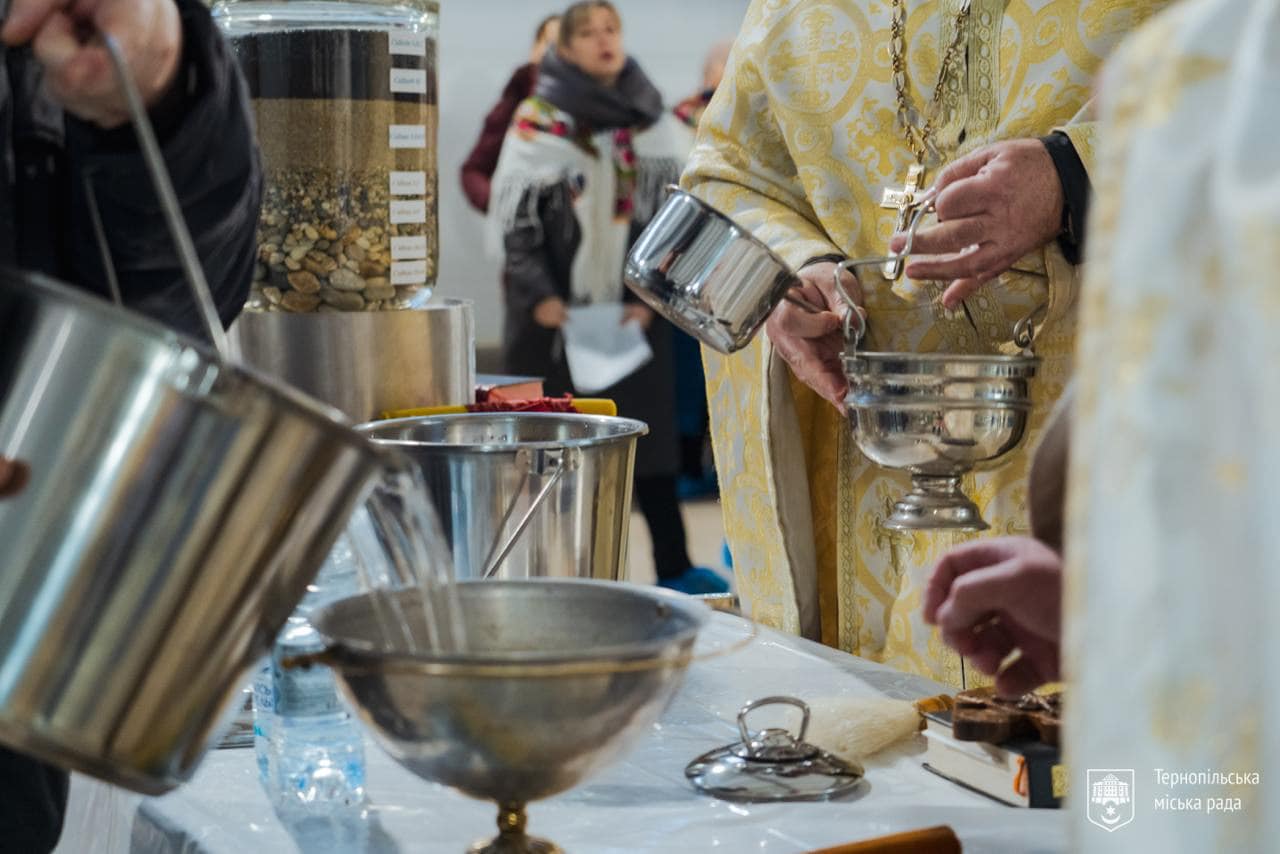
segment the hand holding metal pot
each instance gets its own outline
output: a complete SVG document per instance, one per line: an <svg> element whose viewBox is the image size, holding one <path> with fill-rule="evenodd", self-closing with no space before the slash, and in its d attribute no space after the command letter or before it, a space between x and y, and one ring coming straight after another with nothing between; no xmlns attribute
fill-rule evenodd
<svg viewBox="0 0 1280 854"><path fill-rule="evenodd" d="M120 45L146 106L154 107L174 83L182 51L182 29L178 9L171 0L83 0L69 5L65 0L14 0L0 36L10 46L30 44L33 54L46 68L45 79L53 95L68 111L82 119L109 129L123 125L129 118L127 104L113 72L110 57L100 41L86 38L84 34L99 31L112 34Z"/></svg>
<svg viewBox="0 0 1280 854"><path fill-rule="evenodd" d="M765 328L776 351L789 364L795 376L843 412L848 388L848 382L843 362L847 344L844 333L844 318L850 310L835 286L835 276L839 273L847 291L861 304L862 295L858 280L851 272L839 268L835 262L825 261L806 266L799 273L798 295L813 306L826 309L820 313L811 313L789 301L782 301L770 315Z"/></svg>
<svg viewBox="0 0 1280 854"><path fill-rule="evenodd" d="M745 347L767 322L774 342L799 376L848 414L857 446L868 459L883 467L911 472L914 491L896 506L885 526L897 530L937 529L982 530L987 527L977 506L960 490L960 478L975 467L995 464L1024 439L1031 404L1029 386L1039 364L1032 352L1035 319L1043 314L1043 305L1020 323L1014 340L1024 353L1017 356L866 352L859 348L868 324L854 270L863 266L884 268L911 256L915 234L934 207L930 196L916 209L902 247L891 255L844 261L826 268L812 267L799 276L755 238L709 206L686 193L675 192L634 246L626 264L626 284L656 311L715 350L728 355ZM833 353L841 360L843 371L830 361Z"/></svg>

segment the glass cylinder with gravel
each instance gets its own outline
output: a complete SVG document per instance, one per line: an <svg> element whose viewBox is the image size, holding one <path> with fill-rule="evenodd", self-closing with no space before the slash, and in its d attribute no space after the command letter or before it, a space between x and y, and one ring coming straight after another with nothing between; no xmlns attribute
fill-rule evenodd
<svg viewBox="0 0 1280 854"><path fill-rule="evenodd" d="M246 310L302 313L401 310L424 306L434 286L438 256L436 139L437 117L436 35L438 21L435 3L225 2L214 11L247 78L253 105L266 182L252 292Z"/></svg>

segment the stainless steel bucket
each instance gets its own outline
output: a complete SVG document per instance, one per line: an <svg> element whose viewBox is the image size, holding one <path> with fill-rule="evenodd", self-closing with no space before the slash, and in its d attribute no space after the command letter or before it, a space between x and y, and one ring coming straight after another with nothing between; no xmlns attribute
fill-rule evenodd
<svg viewBox="0 0 1280 854"><path fill-rule="evenodd" d="M30 473L24 486L0 498L0 741L9 747L144 793L161 793L188 779L216 731L223 708L245 670L264 654L388 456L344 425L340 414L211 357L204 349L156 325L47 279L0 273L0 453Z"/></svg>
<svg viewBox="0 0 1280 854"><path fill-rule="evenodd" d="M438 416L387 421L356 428L376 442L397 448L421 467L452 551L457 577L517 579L540 577L620 579L625 565L636 441L648 431L644 423L627 419L565 414L502 413Z"/></svg>

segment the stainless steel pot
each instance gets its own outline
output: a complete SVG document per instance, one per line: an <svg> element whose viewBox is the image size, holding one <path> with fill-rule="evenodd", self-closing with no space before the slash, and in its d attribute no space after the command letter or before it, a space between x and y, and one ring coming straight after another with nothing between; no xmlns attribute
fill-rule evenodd
<svg viewBox="0 0 1280 854"><path fill-rule="evenodd" d="M625 264L626 284L651 307L681 329L718 352L729 354L746 347L776 307L800 281L786 263L759 241L726 216L690 194L674 188L666 202L634 245ZM810 311L817 310L794 299L790 300Z"/></svg>
<svg viewBox="0 0 1280 854"><path fill-rule="evenodd" d="M205 349L141 318L47 279L0 273L0 455L16 460L30 476L0 502L0 741L16 750L149 794L165 792L190 776L217 728L222 709L245 670L265 653L368 486L389 458L345 425L339 413L212 357Z"/></svg>
<svg viewBox="0 0 1280 854"><path fill-rule="evenodd" d="M617 580L623 573L630 518L632 480L636 441L648 431L644 423L626 419L568 414L498 413L409 418L364 425L357 429L378 444L392 446L413 460L422 470L453 553L456 573L460 579L491 577L514 579L553 576Z"/></svg>
<svg viewBox="0 0 1280 854"><path fill-rule="evenodd" d="M378 418L382 412L432 406L463 405L474 401L476 377L473 304L460 300L438 300L422 308L402 311L300 314L246 312L239 317L230 333L240 348L243 361L339 409L358 422Z"/></svg>

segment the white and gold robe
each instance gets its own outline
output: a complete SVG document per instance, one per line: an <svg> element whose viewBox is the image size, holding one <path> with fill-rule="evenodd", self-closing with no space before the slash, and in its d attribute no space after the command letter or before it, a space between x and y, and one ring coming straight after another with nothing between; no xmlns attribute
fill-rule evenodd
<svg viewBox="0 0 1280 854"><path fill-rule="evenodd" d="M1280 784L1280 732L1273 723L1280 691L1280 452L1280 144L1280 0L1189 0L1151 22L1122 49L1104 76L1089 267L1082 297L1081 337L1068 512L1067 674L1073 684L1067 732L1072 779L1074 851L1275 851L1280 830L1274 787ZM1134 772L1133 824L1108 833L1090 824L1089 767Z"/></svg>
<svg viewBox="0 0 1280 854"><path fill-rule="evenodd" d="M963 535L892 533L882 523L909 487L907 476L878 469L857 452L843 417L792 378L763 335L749 349L730 358L706 355L713 436L727 528L740 589L756 619L901 668L958 683L959 663L919 616L923 584L935 560ZM753 231L794 267L820 255L871 256L885 253L897 212L878 207L883 187L900 186L914 159L897 124L890 55L890 0L754 0L733 52L725 80L703 117L697 146L683 180L685 186ZM1166 4L1160 0L972 0L963 72L947 85L935 140L945 161L1000 139L1036 137L1064 128L1087 167L1092 159L1093 125L1084 116L1096 70L1121 37ZM863 271L863 288L870 316L869 350L991 352L1010 340L1017 321L1046 303L1049 311L1035 348L1043 360L1035 388L1030 445L1069 375L1074 333L1075 271L1052 244L967 301L974 320L946 312L934 300L942 288L932 282L896 287ZM952 41L959 0L907 0L908 90L917 109L931 98L943 48ZM965 478L965 487L999 535L1026 532L1026 448L997 470Z"/></svg>

